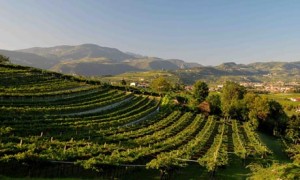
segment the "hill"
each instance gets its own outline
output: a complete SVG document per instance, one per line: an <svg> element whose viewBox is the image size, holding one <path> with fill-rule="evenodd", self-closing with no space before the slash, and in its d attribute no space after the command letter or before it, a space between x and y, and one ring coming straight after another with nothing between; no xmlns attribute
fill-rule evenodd
<svg viewBox="0 0 300 180"><path fill-rule="evenodd" d="M135 57L122 52L119 50L114 48L104 47L99 46L94 44L81 44L83 45L73 46L59 46L44 48L38 47L26 49L18 50L19 52L23 52L35 54L39 55L46 58L55 59L59 61L69 61L82 59L87 58L100 58L98 57L106 58L112 61L113 62L121 62L128 59L132 59L135 58Z"/></svg>
<svg viewBox="0 0 300 180"><path fill-rule="evenodd" d="M84 44L76 46L59 46L43 48L38 47L13 51L0 50L0 53L6 56L9 56L12 62L17 64L36 67L63 73L90 76L118 75L129 72L137 72L157 70L162 70L173 71L176 76L180 77L181 81L187 84L191 84L197 80L200 79L210 83L221 83L227 80L254 82L276 81L295 82L299 81L300 71L300 62L259 62L248 64L237 64L233 62L229 62L216 66L205 66L195 63L190 63L177 59L164 59L156 57L149 57L133 53L123 52L115 48L103 47L93 44Z"/></svg>
<svg viewBox="0 0 300 180"><path fill-rule="evenodd" d="M214 86L225 83L227 81L233 81L243 83L274 83L272 84L280 83L284 83L296 85L300 80L300 70L299 66L300 62L269 62L261 63L263 62L248 64L249 65L242 64L238 64L232 62L228 63L224 63L220 65L216 66L204 66L191 68L181 69L172 70L171 68L157 71L137 72L129 73L125 73L113 76L110 76L99 78L103 81L115 82L119 82L124 79L130 82L142 82L146 81L150 82L158 76L156 75L164 76L173 83L182 83L191 85L195 83L195 81L200 80L207 82L209 85Z"/></svg>
<svg viewBox="0 0 300 180"><path fill-rule="evenodd" d="M255 132L250 127L248 123L243 124L235 120L224 120L216 116L206 117L202 114L166 108L166 104L162 105L160 97L145 95L140 95L129 92L124 88L106 85L97 82L33 68L6 64L0 64L0 128L1 147L0 156L0 174L17 177L85 177L95 177L102 179L117 178L133 175L137 167L148 173L152 173L149 177L160 176L165 179L176 173L175 169L192 166L184 160L192 161L196 165L194 170L201 179L206 179L215 174L219 167L232 166L240 168L232 176L240 176L240 172L247 176L243 161L247 155L247 163L255 161L262 156L266 157L271 152L260 140Z"/></svg>
<svg viewBox="0 0 300 180"><path fill-rule="evenodd" d="M55 65L55 64L59 62L58 60L45 58L45 57L31 53L27 53L21 52L4 50L0 50L0 54L4 55L10 58L10 61L15 64L21 65L28 66L45 69L48 69Z"/></svg>
<svg viewBox="0 0 300 180"><path fill-rule="evenodd" d="M181 60L173 60L175 59L167 60L154 57L150 57L139 55L132 53L126 53L114 48L104 47L93 44L83 44L76 46L69 46L65 45L52 47L37 47L12 51L1 50L0 53L11 58L12 62L17 64L36 67L45 69L49 69L68 74L88 75L112 75L135 71L160 70L165 69L170 70L174 70L182 68L197 67L202 66L196 63L187 63Z"/></svg>
<svg viewBox="0 0 300 180"><path fill-rule="evenodd" d="M300 62L260 62L248 64L237 64L233 62L225 63L214 67L201 67L186 69L180 69L175 71L175 74L180 77L182 81L188 84L191 84L200 79L207 82L212 84L221 83L221 84L228 80L240 82L275 82L279 81L286 82L299 82L300 78Z"/></svg>

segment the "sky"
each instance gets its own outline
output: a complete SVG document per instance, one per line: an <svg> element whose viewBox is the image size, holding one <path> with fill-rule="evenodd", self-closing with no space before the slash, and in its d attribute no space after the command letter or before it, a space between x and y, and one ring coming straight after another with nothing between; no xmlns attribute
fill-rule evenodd
<svg viewBox="0 0 300 180"><path fill-rule="evenodd" d="M125 52L131 52L144 55L172 59L170 58L182 59L189 62L195 62L205 65L216 65L225 62L247 63L262 61L300 61L300 0L185 0L61 0L0 0L0 49L14 50L35 47L47 47L59 45L77 45L87 43L97 44L103 46L117 48Z"/></svg>

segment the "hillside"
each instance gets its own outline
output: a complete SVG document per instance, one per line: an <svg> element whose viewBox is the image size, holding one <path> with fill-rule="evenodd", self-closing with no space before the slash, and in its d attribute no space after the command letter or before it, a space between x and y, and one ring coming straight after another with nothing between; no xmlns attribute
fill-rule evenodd
<svg viewBox="0 0 300 180"><path fill-rule="evenodd" d="M45 58L45 57L37 55L32 53L28 53L13 51L4 50L0 50L0 54L4 55L10 58L10 61L15 64L21 65L28 66L45 69L49 69L50 68L59 62L58 60Z"/></svg>
<svg viewBox="0 0 300 180"><path fill-rule="evenodd" d="M211 84L222 83L229 80L240 82L275 82L279 81L286 82L300 82L300 62L261 62L249 64L237 64L233 62L228 63L224 63L220 65L213 67L202 67L176 70L175 73L184 82L188 84L193 84L195 81L200 79L207 82Z"/></svg>
<svg viewBox="0 0 300 180"><path fill-rule="evenodd" d="M220 83L227 80L255 82L276 81L283 81L290 82L299 81L300 75L300 62L259 62L248 64L237 64L233 62L224 63L217 66L203 66L197 63L191 63L176 59L164 59L156 57L149 57L133 53L123 52L115 48L103 47L93 44L84 44L76 46L59 46L43 48L38 47L13 51L0 50L0 53L11 58L12 62L17 64L36 67L63 73L91 76L119 75L128 72L136 72L158 70L164 70L173 71L176 75L180 77L181 81L187 84L191 84L196 80L201 79L209 82Z"/></svg>
<svg viewBox="0 0 300 180"><path fill-rule="evenodd" d="M55 59L59 61L68 61L77 60L85 58L97 58L101 57L106 58L112 61L113 62L121 62L128 59L132 59L135 58L135 57L122 52L119 50L114 48L104 47L99 46L94 44L81 44L83 45L73 46L58 46L46 48L43 48L39 47L20 50L17 51L22 52L23 52L36 54L46 58Z"/></svg>
<svg viewBox="0 0 300 180"><path fill-rule="evenodd" d="M243 161L247 155L247 163L254 161L259 157L270 155L270 150L261 142L256 133L246 124L233 120L224 120L215 116L206 117L201 114L190 112L164 108L159 97L139 95L121 90L117 87L104 85L99 82L90 82L86 80L60 74L22 66L0 64L0 126L0 148L0 174L17 177L76 177L121 178L125 175L130 176L137 168L141 168L148 173L152 173L151 177L158 176L161 171L160 178L168 178L177 171L173 170L183 167L196 167L196 171L201 173L200 177L205 179L216 173L219 167L232 166L239 167L239 171L232 175L238 177L242 171L246 177L247 173ZM193 162L196 166L185 163L185 159Z"/></svg>
<svg viewBox="0 0 300 180"><path fill-rule="evenodd" d="M88 76L94 76L113 75L133 71L135 72L142 71L141 69L137 68L126 63L113 63L106 59L99 58L95 59L87 58L89 59L85 59L70 61L65 61L58 64L54 66L49 70L51 70L62 73L70 74L74 74Z"/></svg>
<svg viewBox="0 0 300 180"><path fill-rule="evenodd" d="M205 66L190 68L174 70L170 70L166 69L155 71L150 70L145 72L130 72L117 75L113 76L101 77L100 79L104 81L119 82L124 79L130 82L141 82L146 81L150 82L158 76L156 75L165 76L172 84L178 83L182 83L187 85L191 85L195 83L195 81L200 80L207 82L211 86L215 86L221 84L223 84L227 81L233 81L243 83L279 83L281 82L294 84L300 82L300 73L299 62L275 62L257 63L247 64L249 65L242 64L238 64L231 62L229 63L224 63L220 65L216 66Z"/></svg>
<svg viewBox="0 0 300 180"><path fill-rule="evenodd" d="M174 60L176 59L167 60L159 58L143 56L132 53L126 53L114 48L104 47L93 44L81 44L83 45L72 46L62 45L64 46L46 47L44 48L40 47L11 51L1 50L0 53L11 58L13 63L45 69L49 69L68 74L88 75L86 76L94 75L112 75L135 71L159 70L164 69L173 70L190 67L197 67L202 66L196 63L188 63L181 60ZM106 61L99 61L104 59Z"/></svg>

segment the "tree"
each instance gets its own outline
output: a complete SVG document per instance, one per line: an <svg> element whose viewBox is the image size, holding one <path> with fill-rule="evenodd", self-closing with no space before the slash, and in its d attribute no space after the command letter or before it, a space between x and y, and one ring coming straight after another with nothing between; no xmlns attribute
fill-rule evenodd
<svg viewBox="0 0 300 180"><path fill-rule="evenodd" d="M194 84L193 93L194 96L198 102L199 103L203 102L208 95L209 94L209 90L208 85L204 82L200 81L198 81Z"/></svg>
<svg viewBox="0 0 300 180"><path fill-rule="evenodd" d="M9 61L9 57L7 57L3 55L0 54L0 63L8 63Z"/></svg>
<svg viewBox="0 0 300 180"><path fill-rule="evenodd" d="M175 82L173 89L177 91L182 91L184 89L184 85L177 82L176 84Z"/></svg>
<svg viewBox="0 0 300 180"><path fill-rule="evenodd" d="M155 79L151 82L150 87L154 90L160 93L169 91L171 88L171 84L163 77L159 77Z"/></svg>
<svg viewBox="0 0 300 180"><path fill-rule="evenodd" d="M245 119L249 119L251 123L254 128L257 128L262 121L266 121L267 118L270 112L269 104L269 100L265 97L258 96L257 94L251 93L247 93L244 97L244 105L246 108L247 109L244 116Z"/></svg>
<svg viewBox="0 0 300 180"><path fill-rule="evenodd" d="M268 120L270 121L266 122L270 125L270 130L273 130L273 135L275 135L278 133L276 132L283 133L286 129L287 125L288 117L284 111L284 110L281 104L278 102L274 100L270 100L268 104L269 104L270 111Z"/></svg>
<svg viewBox="0 0 300 180"><path fill-rule="evenodd" d="M121 85L125 86L127 84L125 80L123 78L121 81Z"/></svg>
<svg viewBox="0 0 300 180"><path fill-rule="evenodd" d="M207 102L209 103L210 109L210 113L212 114L219 115L221 112L221 100L219 95L217 94L211 94L213 95L209 95L207 98Z"/></svg>
<svg viewBox="0 0 300 180"><path fill-rule="evenodd" d="M246 106L249 111L249 119L253 119L253 118L262 120L266 120L267 117L270 112L269 102L268 98L259 96L257 94L251 93L247 93L244 98L244 101Z"/></svg>
<svg viewBox="0 0 300 180"><path fill-rule="evenodd" d="M247 93L244 98L244 106L246 107L247 111L245 111L245 117L250 120L251 124L256 128L258 127L266 132L273 133L274 135L278 132L283 133L286 127L287 117L281 105L277 102L273 100L269 100L267 97L263 97L256 94L251 93Z"/></svg>
<svg viewBox="0 0 300 180"><path fill-rule="evenodd" d="M240 114L243 110L244 105L243 104L241 101L243 98L246 91L245 87L242 86L234 82L228 81L227 81L223 87L222 91L221 100L221 107L223 114L225 117L229 117L230 116L234 118L238 118L242 117L242 114Z"/></svg>
<svg viewBox="0 0 300 180"><path fill-rule="evenodd" d="M292 115L287 123L288 125L286 131L286 137L295 143L295 144L300 142L300 115L296 116L297 115Z"/></svg>

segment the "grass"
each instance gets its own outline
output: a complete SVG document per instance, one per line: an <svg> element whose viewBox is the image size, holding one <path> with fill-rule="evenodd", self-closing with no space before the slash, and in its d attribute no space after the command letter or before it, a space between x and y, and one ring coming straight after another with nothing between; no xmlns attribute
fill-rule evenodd
<svg viewBox="0 0 300 180"><path fill-rule="evenodd" d="M290 100L290 98L300 98L300 93L273 93L269 94L263 95L270 99L272 99L278 102L283 106L286 113L290 116L294 114L298 114L300 113L296 113L294 108L288 108L291 107L300 107L300 102L295 102Z"/></svg>
<svg viewBox="0 0 300 180"><path fill-rule="evenodd" d="M148 169L142 168L138 168L134 170L129 173L125 174L121 179L127 180L125 179L136 180L159 180L160 178L160 174L159 170Z"/></svg>
<svg viewBox="0 0 300 180"><path fill-rule="evenodd" d="M175 75L174 74L167 71L148 71L146 72L130 72L118 75L113 76L105 77L100 78L101 81L108 82L114 82L119 83L123 78L127 83L134 82L150 82L154 79L160 76L162 76L166 78L169 81L173 83L179 82L179 78Z"/></svg>
<svg viewBox="0 0 300 180"><path fill-rule="evenodd" d="M271 157L271 159L276 161L280 163L288 163L292 162L284 151L283 149L281 140L274 137L270 135L264 133L258 132L260 139L273 153Z"/></svg>
<svg viewBox="0 0 300 180"><path fill-rule="evenodd" d="M300 98L300 93L272 93L264 95L271 99L273 99L280 102L289 102L293 104L297 104L300 105L300 102L294 102L289 99L292 98Z"/></svg>

